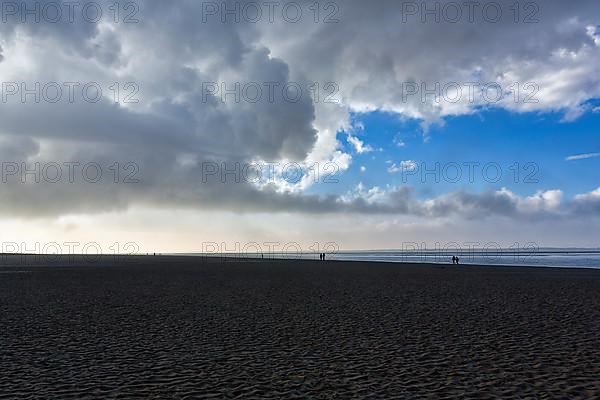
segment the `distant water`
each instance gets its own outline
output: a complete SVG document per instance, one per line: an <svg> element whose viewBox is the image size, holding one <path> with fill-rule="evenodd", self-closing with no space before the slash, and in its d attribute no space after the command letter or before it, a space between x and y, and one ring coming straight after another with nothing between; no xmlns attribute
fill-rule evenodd
<svg viewBox="0 0 600 400"><path fill-rule="evenodd" d="M327 260L409 263L430 263L451 264L451 255L459 255L461 264L472 265L536 266L543 267L571 267L600 269L600 249L532 249L516 251L512 249L501 250L494 249L492 250L465 250L455 253L451 253L446 250L423 250L408 251L388 250L366 251L343 251L327 254ZM311 253L300 254L264 253L264 259L278 258L289 259L319 259L318 253ZM261 258L261 254L206 254L192 253L187 255L226 257Z"/></svg>
<svg viewBox="0 0 600 400"><path fill-rule="evenodd" d="M567 267L600 268L600 250L567 250L554 250L548 251L536 250L515 252L514 250L498 251L485 251L464 251L458 254L461 264L489 265ZM332 259L341 260L388 262L438 263L452 263L451 259L453 254L441 251L419 251L409 252L387 251L362 251L358 252L341 252L331 257Z"/></svg>
<svg viewBox="0 0 600 400"><path fill-rule="evenodd" d="M451 258L454 254L460 256L460 264L467 265L486 265L583 268L600 269L600 249L583 249L532 248L519 250L509 249L490 249L486 250L476 249L458 251L454 250L371 250L326 252L326 260L402 263L419 263L452 264ZM179 253L160 253L160 255L205 257L234 259L238 258L245 259L290 259L319 260L319 252L284 252L262 253L251 252L243 253L220 253L216 252L206 253L195 252ZM30 254L0 254L0 268L29 265L47 261L52 261L53 265L57 264L56 255ZM88 263L99 262L98 255L88 255L73 259L66 257L64 261L70 263L80 263L89 257ZM130 256L142 256L148 254L130 254ZM117 261L120 256L114 256Z"/></svg>

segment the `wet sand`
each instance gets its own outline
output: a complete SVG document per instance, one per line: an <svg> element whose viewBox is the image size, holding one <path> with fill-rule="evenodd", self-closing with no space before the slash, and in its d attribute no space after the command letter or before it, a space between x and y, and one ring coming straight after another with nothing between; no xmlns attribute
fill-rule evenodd
<svg viewBox="0 0 600 400"><path fill-rule="evenodd" d="M417 265L346 262L293 261L249 261L172 257L103 258L94 262L62 258L49 263L13 256L3 258L0 267L0 399L30 398L226 399L296 399L527 398L599 398L600 390L600 270Z"/></svg>

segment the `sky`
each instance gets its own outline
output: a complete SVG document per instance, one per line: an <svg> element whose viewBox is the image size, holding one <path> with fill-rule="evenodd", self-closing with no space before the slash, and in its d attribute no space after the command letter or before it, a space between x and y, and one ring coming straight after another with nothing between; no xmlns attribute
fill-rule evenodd
<svg viewBox="0 0 600 400"><path fill-rule="evenodd" d="M600 247L600 4L597 0L495 1L468 2L336 1L117 2L111 1L71 3L28 1L2 4L0 30L0 151L2 182L0 193L0 240L3 252L129 252L241 251L259 246L265 252L293 246L304 252L341 249L396 249L413 246L510 246Z"/></svg>

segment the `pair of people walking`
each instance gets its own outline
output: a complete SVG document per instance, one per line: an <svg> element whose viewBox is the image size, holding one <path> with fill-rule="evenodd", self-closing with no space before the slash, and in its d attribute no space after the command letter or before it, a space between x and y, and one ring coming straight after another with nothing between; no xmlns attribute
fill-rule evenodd
<svg viewBox="0 0 600 400"><path fill-rule="evenodd" d="M320 254L319 256L321 261L323 261L327 258L326 257L325 253L320 253Z"/></svg>
<svg viewBox="0 0 600 400"><path fill-rule="evenodd" d="M458 256L452 256L452 263L455 264L459 264L459 262L460 260Z"/></svg>

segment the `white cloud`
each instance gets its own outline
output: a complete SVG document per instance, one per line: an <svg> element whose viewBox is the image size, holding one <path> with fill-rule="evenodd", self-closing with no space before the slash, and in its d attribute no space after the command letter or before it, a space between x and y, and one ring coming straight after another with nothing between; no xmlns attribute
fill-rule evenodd
<svg viewBox="0 0 600 400"><path fill-rule="evenodd" d="M349 191L344 195L339 198L339 202L350 204L358 200L364 201L368 204L371 205L384 202L388 200L388 196L391 188L383 189L377 186L367 189L363 183L359 182L353 190Z"/></svg>
<svg viewBox="0 0 600 400"><path fill-rule="evenodd" d="M365 145L364 142L357 137L356 136L348 135L347 139L349 143L353 146L356 152L356 153L360 154L372 152L374 149L369 145Z"/></svg>
<svg viewBox="0 0 600 400"><path fill-rule="evenodd" d="M564 159L567 161L572 161L586 159L598 157L600 157L600 153L585 153L587 154L582 154L569 156Z"/></svg>
<svg viewBox="0 0 600 400"><path fill-rule="evenodd" d="M561 203L564 196L564 193L560 190L538 191L533 195L522 198L514 194L509 190L504 188L497 192L499 194L508 196L515 201L517 209L523 212L530 212L553 211L557 210Z"/></svg>
<svg viewBox="0 0 600 400"><path fill-rule="evenodd" d="M405 142L399 137L397 136L395 137L394 138L393 142L397 147L401 148L406 146Z"/></svg>
<svg viewBox="0 0 600 400"><path fill-rule="evenodd" d="M574 197L575 201L580 202L592 201L596 201L600 200L600 188L598 188L593 191L588 193L583 194L579 194Z"/></svg>
<svg viewBox="0 0 600 400"><path fill-rule="evenodd" d="M430 219L457 217L465 219L477 218L482 219L496 216L500 216L520 222L527 220L533 221L550 219L558 222L564 219L587 219L594 216L599 216L600 206L600 188L591 192L577 195L571 201L565 201L563 191L558 189L552 190L540 191L528 196L520 196L506 188L494 191L487 191L480 193L470 193L463 191L452 192L425 199L417 199L410 188L392 186L388 185L384 187L376 186L368 188L361 183L338 199L338 205L345 206L337 212L353 212L369 214L391 214L413 216Z"/></svg>
<svg viewBox="0 0 600 400"><path fill-rule="evenodd" d="M390 165L387 170L388 172L394 174L392 173L407 172L414 171L418 166L416 162L412 160L403 160L398 165L395 163L391 161L386 161Z"/></svg>

